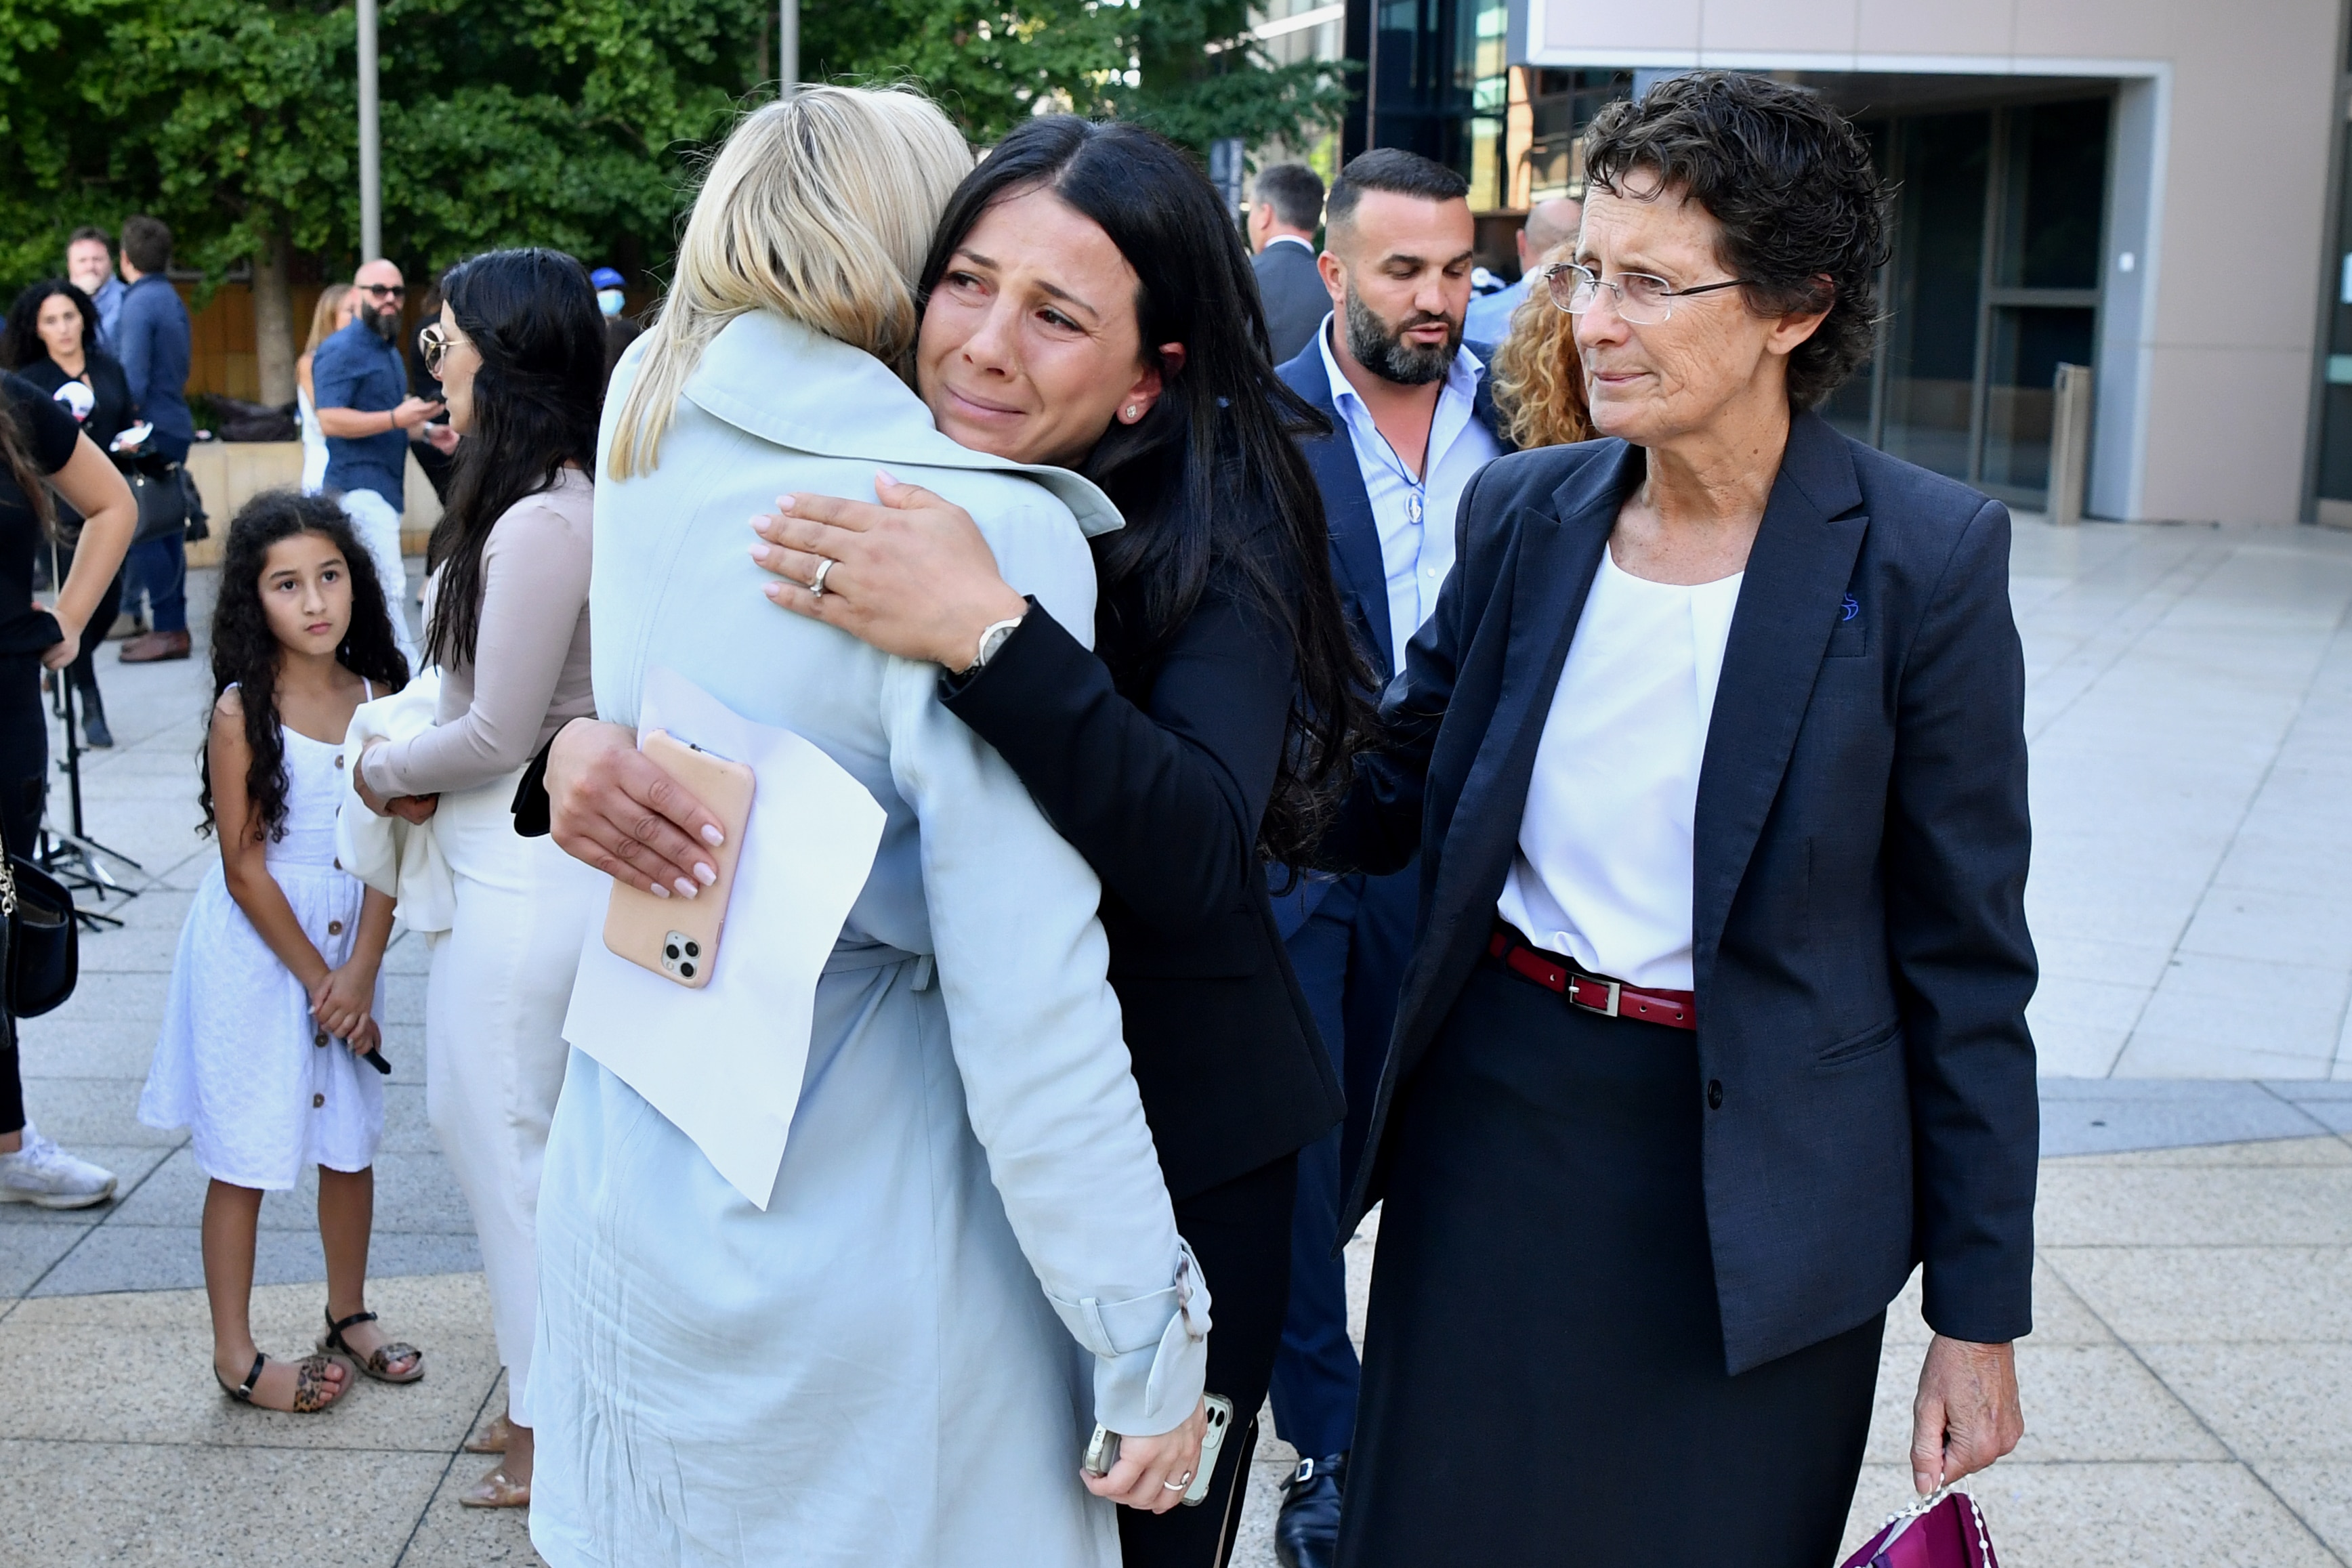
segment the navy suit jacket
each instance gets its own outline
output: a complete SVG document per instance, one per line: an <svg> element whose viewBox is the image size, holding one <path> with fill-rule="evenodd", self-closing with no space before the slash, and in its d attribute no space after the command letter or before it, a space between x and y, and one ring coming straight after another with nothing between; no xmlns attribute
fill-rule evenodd
<svg viewBox="0 0 2352 1568"><path fill-rule="evenodd" d="M1745 573L1717 687L1696 799L1693 933L1705 1193L1727 1366L1733 1375L1866 1321L1925 1260L1925 1317L1937 1332L1968 1341L2005 1342L2028 1333L2038 1125L2034 1051L2023 1015L2037 973L2021 904L2030 851L2021 650L2009 603L2007 510L1970 489L1847 440L1811 413L1798 415ZM1382 872L1421 854L1421 930L1343 1236L1383 1191L1385 1132L1486 946L1515 848L1541 733L1581 609L1622 502L1644 472L1640 451L1603 439L1506 457L1485 469L1461 505L1456 566L1383 705L1386 737L1360 764L1325 859Z"/></svg>

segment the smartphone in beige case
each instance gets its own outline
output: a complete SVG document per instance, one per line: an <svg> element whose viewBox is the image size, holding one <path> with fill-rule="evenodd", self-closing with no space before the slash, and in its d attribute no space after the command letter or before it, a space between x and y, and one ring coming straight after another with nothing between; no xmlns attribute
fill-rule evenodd
<svg viewBox="0 0 2352 1568"><path fill-rule="evenodd" d="M719 821L726 841L708 853L717 880L693 898L656 896L617 880L612 888L604 941L609 951L682 987L698 989L708 984L714 968L754 789L754 777L749 766L717 756L656 730L647 735L639 748L707 806Z"/></svg>

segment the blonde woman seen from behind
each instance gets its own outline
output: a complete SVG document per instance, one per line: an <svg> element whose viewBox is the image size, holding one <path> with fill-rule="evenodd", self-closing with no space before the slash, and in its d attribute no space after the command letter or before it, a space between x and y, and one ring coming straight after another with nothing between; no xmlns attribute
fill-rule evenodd
<svg viewBox="0 0 2352 1568"><path fill-rule="evenodd" d="M1595 436L1589 408L1584 367L1575 338L1575 319L1562 307L1550 286L1554 267L1565 266L1575 245L1572 239L1546 254L1533 267L1534 284L1511 315L1509 333L1496 349L1492 362L1496 402L1511 439L1519 450L1572 444Z"/></svg>
<svg viewBox="0 0 2352 1568"><path fill-rule="evenodd" d="M1101 493L1076 476L970 451L947 439L899 373L916 340L915 285L939 214L971 161L959 133L929 102L908 91L816 88L749 115L719 154L695 205L661 319L617 367L600 446L593 601L596 699L603 718L634 724L645 670L667 666L748 717L802 735L858 779L887 813L880 850L816 989L804 1082L768 1207L748 1203L678 1130L597 1061L573 1053L549 1144L539 1214L541 1313L530 1403L539 1442L532 1540L551 1564L853 1563L881 1568L1116 1568L1115 1509L1078 1469L1095 1422L1125 1435L1118 1490L1165 1502L1197 1465L1209 1294L1177 1232L1108 986L1097 882L1003 760L936 700L937 666L880 653L831 626L776 612L761 595L747 521L784 492L871 493L878 466L950 499L975 517L1006 578L1076 629L1094 625L1095 575L1086 533L1118 526Z"/></svg>
<svg viewBox="0 0 2352 1568"><path fill-rule="evenodd" d="M316 303L304 351L297 360L299 418L304 454L301 486L303 494L317 494L322 488L327 459L326 439L318 421L312 371L313 356L320 344L352 319L353 289L351 284L337 282L323 288Z"/></svg>

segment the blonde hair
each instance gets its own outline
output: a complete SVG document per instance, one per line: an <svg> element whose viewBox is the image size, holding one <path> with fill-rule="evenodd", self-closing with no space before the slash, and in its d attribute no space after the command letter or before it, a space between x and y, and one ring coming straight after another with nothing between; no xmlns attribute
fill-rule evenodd
<svg viewBox="0 0 2352 1568"><path fill-rule="evenodd" d="M973 161L961 134L932 102L912 89L818 86L762 107L740 120L713 160L689 216L671 285L614 429L607 472L618 479L651 472L683 387L714 337L733 319L754 310L770 309L903 369L919 328L914 291L939 216Z"/></svg>
<svg viewBox="0 0 2352 1568"><path fill-rule="evenodd" d="M1496 402L1510 439L1521 450L1589 440L1596 434L1591 421L1584 372L1574 338L1574 317L1554 306L1539 277L1513 312L1507 336L1495 353L1491 368ZM1554 261L1568 259L1573 240L1553 247L1530 270L1531 277Z"/></svg>
<svg viewBox="0 0 2352 1568"><path fill-rule="evenodd" d="M352 285L339 282L326 286L315 304L303 357L313 355L325 340L338 329L337 317L344 301L352 291Z"/></svg>

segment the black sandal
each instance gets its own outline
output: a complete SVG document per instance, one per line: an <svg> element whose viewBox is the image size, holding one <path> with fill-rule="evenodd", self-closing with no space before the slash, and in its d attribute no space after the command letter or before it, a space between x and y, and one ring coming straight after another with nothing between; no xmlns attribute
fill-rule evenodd
<svg viewBox="0 0 2352 1568"><path fill-rule="evenodd" d="M287 1413L310 1414L325 1410L337 1402L348 1387L329 1392L325 1374L330 1362L325 1355L314 1355L296 1364L297 1384L293 1400ZM258 1352L243 1383L233 1387L215 1364L215 1376L225 1393L237 1403L252 1406L254 1389L269 1359Z"/></svg>
<svg viewBox="0 0 2352 1568"><path fill-rule="evenodd" d="M363 1359L343 1338L345 1330L362 1323L378 1321L378 1314L364 1310L337 1322L328 1308L325 1320L329 1329L318 1343L320 1351L332 1351L344 1355L373 1379L393 1384L408 1384L421 1379L425 1372L421 1350L404 1343L386 1343ZM413 1357L415 1364L405 1373L393 1373L389 1369L394 1362Z"/></svg>

